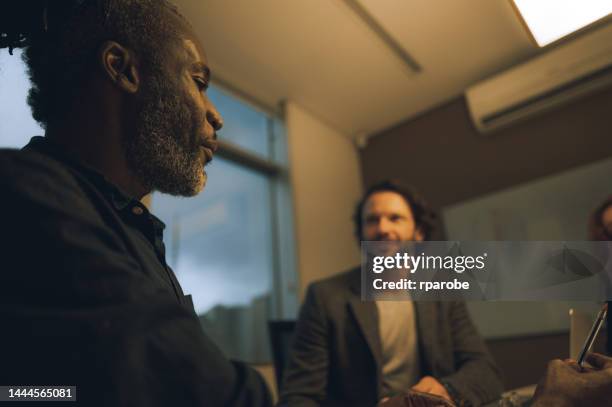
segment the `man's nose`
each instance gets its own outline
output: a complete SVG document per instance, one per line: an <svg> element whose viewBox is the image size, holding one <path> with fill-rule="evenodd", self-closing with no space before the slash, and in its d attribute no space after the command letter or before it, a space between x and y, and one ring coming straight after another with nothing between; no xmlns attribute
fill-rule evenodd
<svg viewBox="0 0 612 407"><path fill-rule="evenodd" d="M207 111L206 116L206 120L208 121L215 131L219 131L223 126L223 120L220 114L217 110L214 104L210 103L209 108Z"/></svg>
<svg viewBox="0 0 612 407"><path fill-rule="evenodd" d="M391 231L391 222L387 219L383 217L379 219L377 227L377 231L379 235L384 235L382 236L388 235Z"/></svg>

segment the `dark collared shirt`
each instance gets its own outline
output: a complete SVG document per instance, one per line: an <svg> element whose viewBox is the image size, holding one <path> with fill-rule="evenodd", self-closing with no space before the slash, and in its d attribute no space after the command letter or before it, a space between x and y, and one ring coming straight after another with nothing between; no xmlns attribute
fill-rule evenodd
<svg viewBox="0 0 612 407"><path fill-rule="evenodd" d="M261 378L244 364L228 361L202 331L189 297L185 297L172 271L166 264L162 235L164 226L141 202L128 196L94 170L84 165L48 140L37 136L22 151L0 150L0 185L2 208L0 212L0 244L3 260L0 272L0 320L3 326L0 341L0 385L76 385L79 404L90 406L190 406L211 405L262 406L271 404L268 392Z"/></svg>
<svg viewBox="0 0 612 407"><path fill-rule="evenodd" d="M92 190L97 189L107 205L116 210L102 213L104 223L115 226L126 233L126 238L133 246L134 255L139 256L144 270L152 271L160 278L167 283L169 289L173 291L179 303L192 304L190 296L185 297L172 269L166 263L163 239L164 223L150 212L147 207L138 200L129 196L95 170L79 162L77 158L73 157L56 144L42 137L34 137L23 150L27 152L34 152L54 158L72 172L81 176L83 181L89 183ZM113 251L107 251L104 245L90 248L98 252L100 256L113 256L117 254ZM116 217L123 223L123 228L119 227Z"/></svg>

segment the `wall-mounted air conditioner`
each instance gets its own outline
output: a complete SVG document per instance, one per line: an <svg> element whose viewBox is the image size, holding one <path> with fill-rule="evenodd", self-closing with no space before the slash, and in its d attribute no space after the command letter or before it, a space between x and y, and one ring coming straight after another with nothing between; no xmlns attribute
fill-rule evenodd
<svg viewBox="0 0 612 407"><path fill-rule="evenodd" d="M506 126L562 104L593 91L612 84L612 23L599 29L557 46L529 61L468 88L466 92L466 97L470 113L477 129L484 134ZM612 117L612 105L609 111Z"/></svg>

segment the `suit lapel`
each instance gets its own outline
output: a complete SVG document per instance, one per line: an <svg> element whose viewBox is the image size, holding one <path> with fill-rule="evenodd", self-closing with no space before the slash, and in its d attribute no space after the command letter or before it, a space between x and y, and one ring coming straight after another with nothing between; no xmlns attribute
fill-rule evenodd
<svg viewBox="0 0 612 407"><path fill-rule="evenodd" d="M360 270L355 270L350 281L350 291L347 306L364 338L373 357L376 367L377 394L381 395L382 371L382 347L378 329L379 327L378 313L376 303L372 301L361 301L361 285Z"/></svg>
<svg viewBox="0 0 612 407"><path fill-rule="evenodd" d="M378 328L378 315L375 303L370 301L363 302L358 298L351 298L349 301L349 307L363 335L378 366L382 366L382 350Z"/></svg>
<svg viewBox="0 0 612 407"><path fill-rule="evenodd" d="M415 311L417 319L417 334L422 366L426 371L435 376L435 365L434 361L436 353L435 344L436 343L434 331L436 320L435 302L424 301L422 302L414 302Z"/></svg>

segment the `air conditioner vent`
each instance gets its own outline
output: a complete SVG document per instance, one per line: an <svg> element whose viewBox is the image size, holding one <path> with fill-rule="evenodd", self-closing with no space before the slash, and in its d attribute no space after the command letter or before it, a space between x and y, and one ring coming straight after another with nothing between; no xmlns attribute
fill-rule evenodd
<svg viewBox="0 0 612 407"><path fill-rule="evenodd" d="M566 103L576 98L612 84L612 24L601 29L557 47L531 60L473 86L465 92L471 116L477 129L483 133L488 133Z"/></svg>

